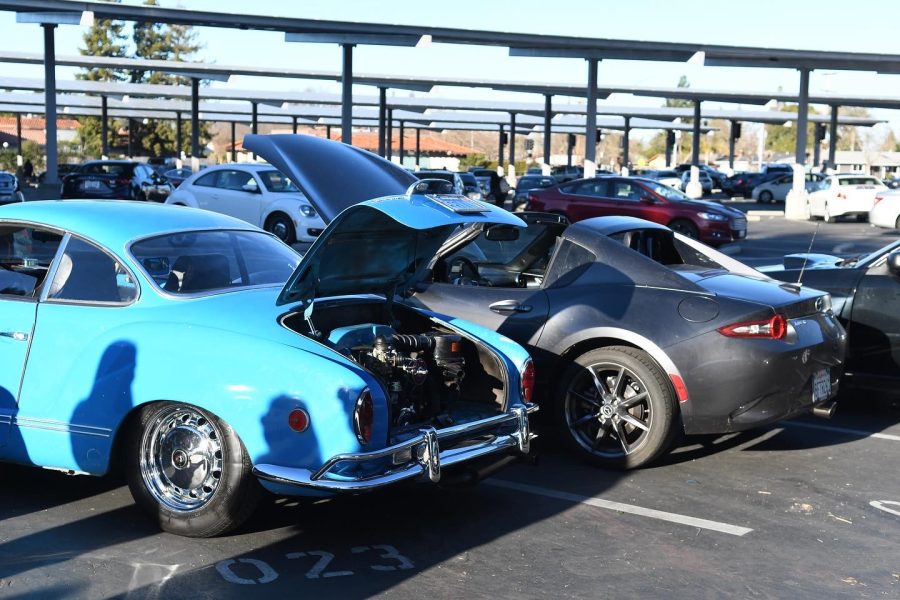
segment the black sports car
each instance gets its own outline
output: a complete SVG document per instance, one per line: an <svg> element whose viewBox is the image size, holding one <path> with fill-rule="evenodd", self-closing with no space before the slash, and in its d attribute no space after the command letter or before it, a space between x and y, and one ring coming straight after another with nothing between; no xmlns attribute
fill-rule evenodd
<svg viewBox="0 0 900 600"><path fill-rule="evenodd" d="M818 407L829 407L836 391L845 348L845 332L831 312L828 294L779 283L698 242L673 233L669 228L636 218L606 217L585 220L570 226L558 215L522 213L528 227L462 227L453 233L430 261L424 263L417 252L410 254L404 276L422 274L423 285L404 290L400 279L388 297L479 323L527 346L535 360L545 411L556 412L571 446L599 464L632 467L648 463L668 448L678 428L690 433L737 431ZM302 135L245 137L245 149L264 155L309 197L331 207L346 207L373 197L404 194L411 183L407 171L360 149L337 143L306 144ZM490 210L484 202L441 194L440 181L435 180L434 211L452 214ZM384 255L398 261L396 248L385 246ZM337 217L336 211L321 213L327 221ZM376 239L382 233L374 230L365 234Z"/></svg>
<svg viewBox="0 0 900 600"><path fill-rule="evenodd" d="M783 268L766 269L766 274L778 279L793 282L801 281L803 285L831 292L834 311L846 328L848 336L848 350L845 374L851 386L893 394L900 394L900 239L872 253L854 258L842 258L818 254L800 254L785 256Z"/></svg>
<svg viewBox="0 0 900 600"><path fill-rule="evenodd" d="M687 433L720 433L751 428L814 409L830 415L845 352L846 334L833 314L827 294L774 281L720 253L657 224L630 217L599 217L568 225L559 214L522 213L527 230L506 227L472 228L461 231L448 243L433 266L433 282L416 291L410 301L440 313L455 315L499 331L527 347L535 361L540 394L537 399L554 412L567 444L599 465L632 467L646 464L668 449L679 427Z"/></svg>

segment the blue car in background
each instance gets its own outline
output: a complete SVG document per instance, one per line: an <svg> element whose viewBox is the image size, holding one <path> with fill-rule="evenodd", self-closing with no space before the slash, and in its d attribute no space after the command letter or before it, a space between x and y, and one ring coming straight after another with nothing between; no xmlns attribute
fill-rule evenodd
<svg viewBox="0 0 900 600"><path fill-rule="evenodd" d="M343 156L337 168L372 174L373 186L343 187L335 197L309 193L318 210L333 221L303 259L275 237L244 222L215 213L181 207L122 201L54 201L25 203L0 209L0 460L100 476L121 460L134 498L168 532L199 537L218 535L238 525L251 514L263 488L282 494L318 496L369 490L406 480L440 481L445 468L471 478L529 451L533 369L526 351L505 337L462 321L392 302L395 294L414 286L439 246L460 226L473 221L522 225L517 216L460 196L405 195L357 203L385 177L405 177L385 169L381 159L335 142L298 136L263 141L260 135L256 146L312 162ZM297 179L307 192L319 185L315 180Z"/></svg>

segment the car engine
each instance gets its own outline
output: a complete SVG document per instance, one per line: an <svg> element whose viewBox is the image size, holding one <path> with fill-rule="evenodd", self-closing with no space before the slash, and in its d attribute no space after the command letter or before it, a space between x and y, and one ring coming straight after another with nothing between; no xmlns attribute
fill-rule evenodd
<svg viewBox="0 0 900 600"><path fill-rule="evenodd" d="M431 332L423 334L398 334L390 330L381 332L375 337L371 346L356 346L349 351L356 361L378 377L388 392L391 414L391 426L397 430L430 422L441 427L453 424L448 407L459 397L460 385L465 375L465 361L462 351L462 339L459 335L440 332Z"/></svg>

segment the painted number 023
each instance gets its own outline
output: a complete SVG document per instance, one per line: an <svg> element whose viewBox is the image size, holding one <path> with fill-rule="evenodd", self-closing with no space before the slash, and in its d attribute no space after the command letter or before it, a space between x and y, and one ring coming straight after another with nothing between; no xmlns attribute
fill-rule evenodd
<svg viewBox="0 0 900 600"><path fill-rule="evenodd" d="M247 585L270 583L278 578L278 573L273 567L264 561L252 558L239 558L221 561L216 564L216 570L228 583ZM388 572L413 569L414 563L398 551L394 546L379 544L370 546L359 546L351 549L351 553L356 555L369 554L375 562L368 566L371 571ZM314 559L305 574L306 579L323 579L355 575L353 570L333 570L329 568L336 556L332 553L320 550L311 550L303 552L286 553L285 558L291 560Z"/></svg>

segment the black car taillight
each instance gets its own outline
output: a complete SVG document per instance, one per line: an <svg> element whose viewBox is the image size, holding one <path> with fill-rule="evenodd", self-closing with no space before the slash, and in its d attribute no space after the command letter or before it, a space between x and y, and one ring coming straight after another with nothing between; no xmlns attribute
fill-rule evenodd
<svg viewBox="0 0 900 600"><path fill-rule="evenodd" d="M718 328L718 331L722 334L729 337L748 338L783 339L787 331L787 320L785 316L778 314L766 320L759 320L739 322Z"/></svg>

